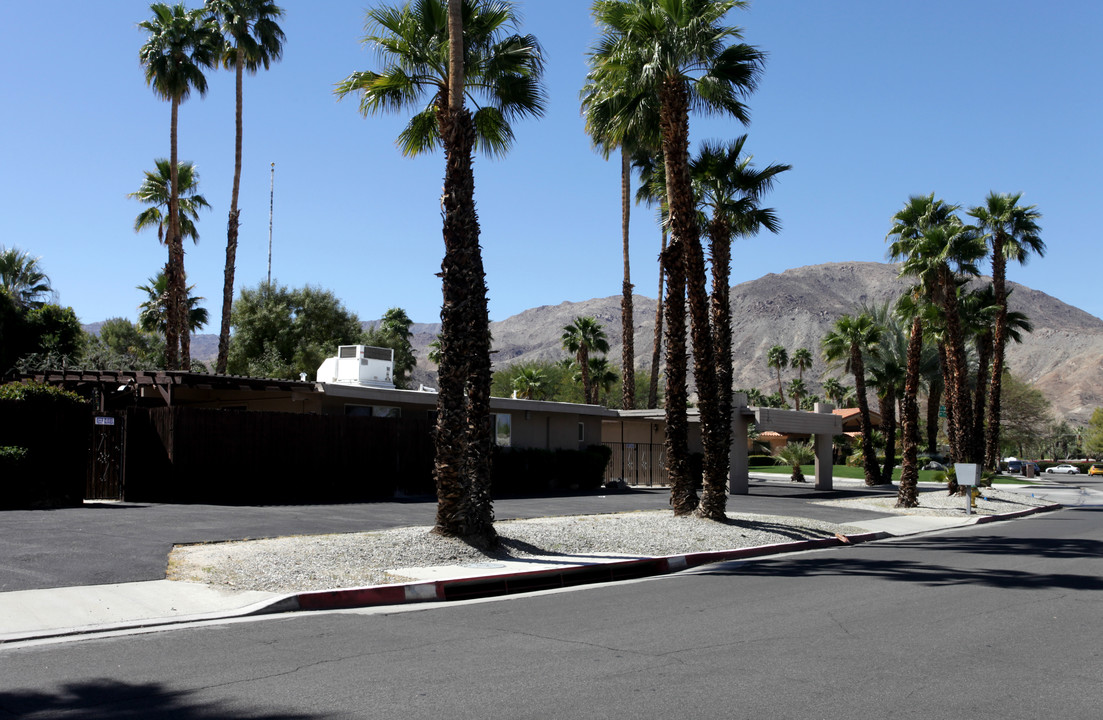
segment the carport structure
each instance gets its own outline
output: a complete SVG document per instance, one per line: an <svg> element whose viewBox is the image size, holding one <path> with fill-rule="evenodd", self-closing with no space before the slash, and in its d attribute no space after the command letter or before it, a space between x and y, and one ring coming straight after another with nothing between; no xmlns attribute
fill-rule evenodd
<svg viewBox="0 0 1103 720"><path fill-rule="evenodd" d="M834 405L816 402L813 412L747 406L746 394L738 393L733 397L732 420L732 438L728 490L731 495L749 494L748 434L751 422L760 431L770 430L788 435L811 436L815 455L815 489L828 490L833 488L832 463L832 439L843 432L842 418L833 412ZM663 440L665 436L665 412L660 409L647 410L612 410L603 423L603 441L614 453L606 479L622 479L632 484L655 484L649 478L645 483L637 472L642 469L649 473L648 478L659 468L660 484L666 484ZM696 410L690 410L688 418L690 426L689 443L691 452L701 451L700 420Z"/></svg>
<svg viewBox="0 0 1103 720"><path fill-rule="evenodd" d="M733 402L733 429L730 453L729 494L748 494L749 478L748 455L748 429L751 421L759 431L769 430L790 435L812 435L815 458L815 488L819 490L833 490L833 471L832 452L833 436L842 434L842 418L832 412L834 405L826 403L815 403L813 412L788 410L764 407L746 407L746 395L737 394Z"/></svg>

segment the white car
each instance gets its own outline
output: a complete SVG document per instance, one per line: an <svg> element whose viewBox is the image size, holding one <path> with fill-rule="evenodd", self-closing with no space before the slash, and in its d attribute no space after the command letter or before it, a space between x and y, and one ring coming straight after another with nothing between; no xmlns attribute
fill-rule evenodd
<svg viewBox="0 0 1103 720"><path fill-rule="evenodd" d="M1052 466L1046 469L1044 473L1051 474L1067 474L1072 475L1079 474L1079 469L1073 465L1065 464L1059 464L1061 465Z"/></svg>

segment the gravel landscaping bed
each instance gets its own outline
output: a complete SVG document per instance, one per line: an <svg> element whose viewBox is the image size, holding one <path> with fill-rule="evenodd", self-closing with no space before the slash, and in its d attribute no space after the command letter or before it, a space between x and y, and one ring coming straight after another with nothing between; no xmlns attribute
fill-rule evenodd
<svg viewBox="0 0 1103 720"><path fill-rule="evenodd" d="M608 554L631 556L659 556L743 548L862 532L856 528L797 517L727 513L728 522L720 523L692 517L674 518L669 510L502 521L494 523L502 542L498 549L486 553L461 541L431 534L428 526L359 533L295 536L232 542L177 546L169 557L168 579L211 584L229 588L283 593L385 584L407 580L391 571L397 568L454 566L494 560ZM896 497L880 497L828 502L832 504L890 513L964 515L964 499L936 491L921 494L921 508L900 511L892 507ZM987 490L988 499L978 499L978 514L1006 513L1046 502L999 490Z"/></svg>
<svg viewBox="0 0 1103 720"><path fill-rule="evenodd" d="M388 572L396 568L462 565L490 560L604 554L635 556L660 556L712 550L732 549L833 536L838 532L857 532L854 528L800 518L729 513L726 524L690 517L674 518L669 511L640 512L503 521L494 523L502 543L495 551L484 552L461 541L431 534L429 526L392 529L375 532L285 537L245 541L178 546L170 554L168 579L205 583L238 589L290 592L402 582L404 578Z"/></svg>

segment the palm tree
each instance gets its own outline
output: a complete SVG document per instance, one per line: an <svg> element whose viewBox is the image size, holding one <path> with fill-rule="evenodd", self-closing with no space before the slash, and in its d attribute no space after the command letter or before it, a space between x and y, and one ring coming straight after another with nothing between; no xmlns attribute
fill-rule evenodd
<svg viewBox="0 0 1103 720"><path fill-rule="evenodd" d="M920 286L916 286L898 300L895 310L896 320L910 324L907 341L902 400L901 425L901 445L902 469L898 490L896 506L906 508L918 506L917 484L918 480L918 453L919 429L918 391L926 369L924 362L931 366L930 354L925 354L924 329L937 321L937 311L927 300Z"/></svg>
<svg viewBox="0 0 1103 720"><path fill-rule="evenodd" d="M168 209L169 231L165 242L169 249L169 259L166 266L170 313L166 336L166 363L169 369L190 368L190 339L187 329L186 286L183 245L178 210L179 196L177 134L179 104L189 97L193 88L202 96L206 94L207 82L202 70L213 65L219 53L220 39L216 29L204 19L202 10L188 10L182 3L171 7L163 3L155 3L150 7L154 17L138 25L150 34L139 54L146 81L157 96L171 103L169 182L170 191Z"/></svg>
<svg viewBox="0 0 1103 720"><path fill-rule="evenodd" d="M777 374L778 392L784 403L784 395L781 376L781 370L789 366L789 358L787 350L782 345L774 345L767 351L767 363L768 367L775 368Z"/></svg>
<svg viewBox="0 0 1103 720"><path fill-rule="evenodd" d="M602 404L602 397L610 392L619 378L618 374L609 364L606 357L590 357L588 361L590 382L592 386L592 396L586 401L593 405Z"/></svg>
<svg viewBox="0 0 1103 720"><path fill-rule="evenodd" d="M528 366L520 368L511 383L517 398L532 400L543 400L547 398L548 391L547 384L547 377L543 370L535 366Z"/></svg>
<svg viewBox="0 0 1103 720"><path fill-rule="evenodd" d="M837 318L833 328L822 340L822 353L825 360L830 363L842 362L855 378L855 393L859 410L864 474L866 485L873 486L880 482L877 459L872 439L872 426L866 391L866 377L864 357L876 347L881 332L870 316L864 313L856 316L846 314Z"/></svg>
<svg viewBox="0 0 1103 720"><path fill-rule="evenodd" d="M636 204L658 205L657 217L661 232L661 246L659 256L659 276L655 320L655 328L652 353L647 408L654 409L658 404L658 379L662 346L665 272L662 262L667 250L667 216L665 202L665 173L661 153L638 151L632 156L632 164L640 176L640 186L636 195Z"/></svg>
<svg viewBox="0 0 1103 720"><path fill-rule="evenodd" d="M975 262L984 256L985 244L973 227L964 225L954 213L958 207L949 205L931 195L911 197L905 207L895 215L888 239L892 240L888 254L894 259L902 259L901 275L916 278L923 294L941 310L945 335L944 344L947 397L949 406L951 454L957 462L967 462L972 456L969 439L972 428L972 409L969 401L966 350L958 303L959 288L963 278L979 275Z"/></svg>
<svg viewBox="0 0 1103 720"><path fill-rule="evenodd" d="M806 442L789 442L784 446L777 449L773 454L776 459L792 468L792 473L790 478L791 482L806 482L801 466L814 462L815 456L813 449Z"/></svg>
<svg viewBox="0 0 1103 720"><path fill-rule="evenodd" d="M790 396L793 400L794 406L794 410L801 410L802 400L808 393L807 387L802 379L797 378L791 380L788 387Z"/></svg>
<svg viewBox="0 0 1103 720"><path fill-rule="evenodd" d="M139 306L138 327L143 331L165 335L168 323L168 302L167 279L164 271L160 271L156 276L148 279L148 285L141 285L135 288L147 294L146 300ZM188 297L187 301L188 311L188 331L196 332L206 325L209 319L209 312L197 304L206 298L190 295L194 290L194 285L187 287Z"/></svg>
<svg viewBox="0 0 1103 720"><path fill-rule="evenodd" d="M634 99L630 86L631 74L621 67L601 65L596 57L591 56L591 68L581 94L583 114L586 120L586 130L594 144L607 161L614 151L619 151L621 170L621 204L623 272L622 295L622 366L630 369L635 367L633 292L630 269L630 238L629 234L632 166L632 157L643 148L653 149L658 147L658 113L653 103L638 103L631 110L626 107ZM634 383L624 383L622 391L622 409L634 408Z"/></svg>
<svg viewBox="0 0 1103 720"><path fill-rule="evenodd" d="M802 347L795 350L790 361L790 366L798 370L798 378L803 379L803 372L811 368L813 364L813 356L810 350Z"/></svg>
<svg viewBox="0 0 1103 720"><path fill-rule="evenodd" d="M1034 206L1018 206L1022 193L1011 195L992 192L986 197L986 205L972 208L969 212L991 245L993 285L997 312L993 334L993 351L984 462L986 467L995 469L999 454L999 438L1001 410L1000 400L1007 339L1007 314L1006 261L1011 260L1024 265L1031 253L1044 256L1046 246L1041 239L1038 221L1042 217Z"/></svg>
<svg viewBox="0 0 1103 720"><path fill-rule="evenodd" d="M242 157L243 73L255 74L262 66L266 71L272 62L281 59L284 33L275 20L283 16L283 9L270 0L206 0L205 10L219 26L224 40L221 59L224 68L234 68L236 105L235 116L235 163L227 230L227 242L224 278L222 315L216 373L225 375L228 356L230 325L239 223L238 205Z"/></svg>
<svg viewBox="0 0 1103 720"><path fill-rule="evenodd" d="M880 328L880 338L866 365L869 386L875 389L879 403L881 418L880 429L885 439L885 461L881 470L881 484L891 484L896 457L897 400L904 397L908 348L908 330L895 315L889 303L864 310Z"/></svg>
<svg viewBox="0 0 1103 720"><path fill-rule="evenodd" d="M18 307L26 309L40 308L45 304L45 298L50 297L53 293L48 276L42 271L39 265L40 258L30 256L27 252L14 247L9 249L0 244L0 286L12 299Z"/></svg>
<svg viewBox="0 0 1103 720"><path fill-rule="evenodd" d="M443 147L446 163L443 199L445 257L442 262L441 360L438 373L439 382L435 469L438 504L435 532L490 546L497 542L489 489L492 434L489 421L490 371L490 339L485 279L474 200L473 153L478 150L492 156L504 154L513 143L512 120L543 114L545 98L541 83L544 62L536 38L514 32L519 20L512 4L501 0L423 0L400 7L380 7L367 11L367 33L364 42L377 48L384 63L382 71L354 72L335 87L338 97L359 93L362 115L416 108L416 112L396 141L404 155L415 156ZM478 110L471 114L464 105L469 94Z"/></svg>
<svg viewBox="0 0 1103 720"><path fill-rule="evenodd" d="M169 220L168 209L172 195L172 170L167 159L161 158L155 160L156 171L144 171L145 178L137 191L127 195L149 206L134 219L135 233L156 226L158 241L165 245L167 241L165 227ZM176 168L177 188L176 194L178 211L177 226L182 236L198 243L199 235L195 222L199 216L199 210L211 208L204 196L198 193L199 173L192 162L180 162Z"/></svg>
<svg viewBox="0 0 1103 720"><path fill-rule="evenodd" d="M675 271L684 274L692 323L695 380L700 401L704 455L704 495L699 514L714 519L725 518L728 448L723 446L716 394L716 372L704 262L689 171L688 135L690 106L726 114L746 123L749 118L742 98L755 88L764 57L760 51L744 43L726 44L742 37L738 28L721 24L728 12L745 4L736 0L595 0L592 12L604 34L592 54L595 64L609 69L620 68L632 77L629 86L634 98L657 100L660 118L661 142L666 172L672 243L667 252L668 276L672 283ZM693 511L696 495L681 465L673 462L669 468L674 513L680 515ZM670 383L670 369L678 354L684 357L685 347L667 343L668 375L667 401L668 437L683 428L672 416L686 413ZM679 439L668 450L668 460L683 451ZM633 99L625 107L638 105Z"/></svg>
<svg viewBox="0 0 1103 720"><path fill-rule="evenodd" d="M583 396L587 403L592 403L595 395L590 373L589 357L591 352L608 353L609 347L603 327L593 317L578 317L570 324L564 327L561 339L563 348L574 355L579 369L583 392Z"/></svg>
<svg viewBox="0 0 1103 720"><path fill-rule="evenodd" d="M780 224L773 210L759 207L759 200L771 189L776 175L791 168L787 165L773 165L761 171L753 169L750 157L742 154L747 137L743 135L728 144L704 143L690 168L694 189L702 215L700 221L708 234L712 274L711 319L716 367L719 414L717 434L719 446L729 447L732 441L732 403L733 381L732 326L730 290L731 241L733 237L754 236L763 228L775 233L780 230Z"/></svg>
<svg viewBox="0 0 1103 720"><path fill-rule="evenodd" d="M848 389L843 386L837 378L831 377L824 381L822 385L825 398L837 407L842 407L842 403Z"/></svg>

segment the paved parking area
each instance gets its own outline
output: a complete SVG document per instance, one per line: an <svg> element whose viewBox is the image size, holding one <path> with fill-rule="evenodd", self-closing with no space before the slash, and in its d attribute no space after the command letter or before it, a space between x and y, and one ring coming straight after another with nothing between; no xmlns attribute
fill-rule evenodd
<svg viewBox="0 0 1103 720"><path fill-rule="evenodd" d="M101 502L77 508L0 512L0 592L164 579L168 553L174 544L223 541L288 535L357 532L405 526L433 525L437 504L430 498L336 505L256 506L180 505ZM826 492L784 482L751 480L750 495L729 497L728 511L805 517L840 523L881 514L812 504L817 500L890 493L893 489L869 489L857 486ZM496 518L503 519L661 509L669 508L667 488L643 488L628 490L545 497L512 498L495 500Z"/></svg>

